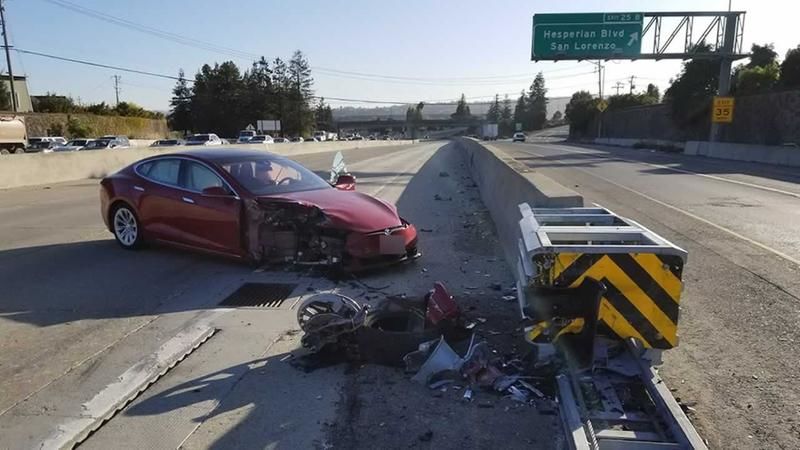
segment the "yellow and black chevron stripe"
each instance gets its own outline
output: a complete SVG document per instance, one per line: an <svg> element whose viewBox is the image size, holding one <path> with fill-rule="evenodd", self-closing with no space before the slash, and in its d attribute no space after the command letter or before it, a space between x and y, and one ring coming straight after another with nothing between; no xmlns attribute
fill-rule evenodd
<svg viewBox="0 0 800 450"><path fill-rule="evenodd" d="M561 253L556 256L549 275L549 284L553 287L578 287L586 276L599 281L608 289L601 300L599 316L600 325L616 337L623 338L636 337L648 348L667 349L677 346L677 327L682 280L683 260L678 256L643 253L601 254Z"/></svg>

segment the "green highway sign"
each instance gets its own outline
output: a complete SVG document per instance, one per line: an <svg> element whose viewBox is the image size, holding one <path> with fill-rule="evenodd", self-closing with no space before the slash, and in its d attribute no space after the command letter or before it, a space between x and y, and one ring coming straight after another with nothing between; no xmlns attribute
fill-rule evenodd
<svg viewBox="0 0 800 450"><path fill-rule="evenodd" d="M577 14L534 14L533 22L532 60L629 59L634 59L641 54L641 42L643 13L579 13Z"/></svg>

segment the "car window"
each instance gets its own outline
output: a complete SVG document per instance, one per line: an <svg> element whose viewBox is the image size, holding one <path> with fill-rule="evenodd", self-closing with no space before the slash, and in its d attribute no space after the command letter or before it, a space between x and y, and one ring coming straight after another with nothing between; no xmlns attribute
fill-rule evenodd
<svg viewBox="0 0 800 450"><path fill-rule="evenodd" d="M199 192L209 187L225 187L224 183L220 177L207 167L201 164L187 161L185 162L183 178L180 185L187 189Z"/></svg>
<svg viewBox="0 0 800 450"><path fill-rule="evenodd" d="M142 166L139 167L142 174L149 179L162 183L170 185L178 185L179 170L181 161L178 159L159 159L161 160L152 161L151 164L146 172L142 171Z"/></svg>
<svg viewBox="0 0 800 450"><path fill-rule="evenodd" d="M314 173L293 161L286 159L266 156L225 162L219 164L229 173L245 188L256 195L261 195L329 188L332 187Z"/></svg>

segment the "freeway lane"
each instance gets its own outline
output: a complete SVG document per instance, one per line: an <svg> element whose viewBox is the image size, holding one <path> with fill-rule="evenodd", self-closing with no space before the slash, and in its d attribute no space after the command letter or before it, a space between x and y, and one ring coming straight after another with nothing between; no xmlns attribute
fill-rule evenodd
<svg viewBox="0 0 800 450"><path fill-rule="evenodd" d="M780 168L627 149L570 145L553 139L543 138L524 144L499 143L495 146L536 170L583 194L587 204L595 202L644 224L689 251L689 261L684 272L685 287L679 327L680 347L667 353L662 371L670 386L684 402L696 403L695 424L715 448L800 448L799 396L794 368L800 361L798 322L800 315L800 242L800 205L798 176Z"/></svg>
<svg viewBox="0 0 800 450"><path fill-rule="evenodd" d="M494 282L511 287L513 279L499 260L500 248L455 147L439 141L413 145L344 151L347 166L358 178L358 190L374 194L397 205L400 212L419 227L422 260L368 276L364 283L337 283L296 272L255 270L233 262L165 248L151 248L132 253L118 248L98 217L97 181L92 180L0 192L0 286L0 425L0 448L30 448L49 438L59 438L75 429L77 421L101 412L98 394L118 389L125 373L210 310L218 332L83 443L86 448L257 448L269 446L291 448L326 447L331 440L351 448L386 448L416 445L421 430L433 429L433 445L446 446L459 440L493 448L501 437L505 448L557 447L559 434L555 417L525 407L511 415L496 412L516 406L513 401L498 399L497 409L470 407L469 420L441 421L436 419L463 412L460 394L450 400L431 397L429 390L410 381L400 370L367 365L350 374L337 367L303 374L283 361L300 343L293 306L310 292L334 289L363 301L386 295L422 296L436 280L445 280L455 294L474 303L467 310L489 320L477 327L516 327L517 313L512 304L499 300L503 293L487 287ZM218 309L218 303L244 281L297 283L295 298L276 309ZM332 154L298 155L296 159L317 171L326 172L333 158ZM394 419L426 402L434 402L401 421ZM506 325L494 322L502 311L507 314ZM349 404L358 404L361 413L355 415ZM386 290L367 292L369 285Z"/></svg>

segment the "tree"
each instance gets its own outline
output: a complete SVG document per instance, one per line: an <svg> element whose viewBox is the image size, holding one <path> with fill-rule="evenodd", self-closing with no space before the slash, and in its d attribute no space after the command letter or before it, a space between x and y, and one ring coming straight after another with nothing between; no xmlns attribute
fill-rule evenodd
<svg viewBox="0 0 800 450"><path fill-rule="evenodd" d="M707 118L711 98L717 93L717 89L720 69L720 61L712 59L693 59L683 64L682 70L677 79L673 80L671 85L665 93L664 100L670 104L673 118L679 125L683 125L696 122ZM711 52L711 46L702 43L695 46L695 52Z"/></svg>
<svg viewBox="0 0 800 450"><path fill-rule="evenodd" d="M656 97L651 96L645 93L639 94L625 94L613 95L608 98L608 110L618 109L622 109L637 106L650 105L655 104L658 102Z"/></svg>
<svg viewBox="0 0 800 450"><path fill-rule="evenodd" d="M515 124L523 124L525 120L526 110L526 95L523 89L521 94L516 103L513 116Z"/></svg>
<svg viewBox="0 0 800 450"><path fill-rule="evenodd" d="M781 85L787 88L796 88L800 87L800 44L797 47L788 51L785 58L780 67L780 75Z"/></svg>
<svg viewBox="0 0 800 450"><path fill-rule="evenodd" d="M313 113L309 106L309 102L312 98L313 94L312 89L313 79L311 75L310 65L301 51L296 50L289 62L287 69L287 74L289 86L289 90L287 100L287 115L285 118L287 131L303 135L308 134L313 127Z"/></svg>
<svg viewBox="0 0 800 450"><path fill-rule="evenodd" d="M451 116L452 118L457 119L465 119L471 117L470 109L466 101L465 94L464 96L463 92L456 106L456 110Z"/></svg>
<svg viewBox="0 0 800 450"><path fill-rule="evenodd" d="M578 136L586 133L589 125L594 117L597 113L596 106L598 101L587 91L580 91L573 94L565 110L565 116L570 125L570 136Z"/></svg>
<svg viewBox="0 0 800 450"><path fill-rule="evenodd" d="M775 61L765 66L758 66L750 68L744 68L739 71L736 78L736 95L745 95L769 92L777 85L780 77L780 66Z"/></svg>
<svg viewBox="0 0 800 450"><path fill-rule="evenodd" d="M555 111L553 115L552 116L551 121L556 122L562 120L563 116L564 115L560 112L562 111Z"/></svg>
<svg viewBox="0 0 800 450"><path fill-rule="evenodd" d="M661 99L659 88L655 85L651 83L649 83L646 90L646 96L653 98L656 101L653 103L659 103Z"/></svg>
<svg viewBox="0 0 800 450"><path fill-rule="evenodd" d="M499 129L499 133L504 136L512 133L514 128L513 119L510 100L507 94L504 98L500 115Z"/></svg>
<svg viewBox="0 0 800 450"><path fill-rule="evenodd" d="M324 98L320 98L319 103L316 107L315 112L315 116L316 128L322 130L327 130L333 128L333 118L332 111L331 107L325 104Z"/></svg>
<svg viewBox="0 0 800 450"><path fill-rule="evenodd" d="M527 120L524 123L525 130L537 130L541 129L547 120L547 104L545 82L543 75L540 71L536 76L529 90L526 106L526 112L525 116Z"/></svg>
<svg viewBox="0 0 800 450"><path fill-rule="evenodd" d="M770 43L762 46L754 43L751 47L750 61L746 64L745 68L765 67L777 63L777 52L774 51L774 44Z"/></svg>
<svg viewBox="0 0 800 450"><path fill-rule="evenodd" d="M212 66L205 64L195 76L192 99L190 107L192 124L195 131L214 132L223 136L234 136L243 125L244 121L242 115L244 106L241 100L245 96L243 79L237 66L231 60Z"/></svg>
<svg viewBox="0 0 800 450"><path fill-rule="evenodd" d="M488 122L493 123L499 123L501 115L501 109L499 97L499 94L496 94L494 101L490 106L487 112L486 118Z"/></svg>
<svg viewBox="0 0 800 450"><path fill-rule="evenodd" d="M67 113L76 112L80 109L74 102L72 98L55 94L55 93L48 92L43 96L36 97L32 99L34 112L53 113ZM3 98L11 98L7 95L3 95ZM3 83L3 87L5 88L5 83ZM9 109L10 107L10 99L9 101Z"/></svg>
<svg viewBox="0 0 800 450"><path fill-rule="evenodd" d="M170 129L181 131L185 133L192 129L191 123L191 110L192 92L188 85L183 69L179 69L178 80L172 91L173 95L170 101L170 111L168 115L168 122Z"/></svg>
<svg viewBox="0 0 800 450"><path fill-rule="evenodd" d="M8 85L4 82L0 82L0 110L7 111L12 109L11 99L10 92Z"/></svg>

